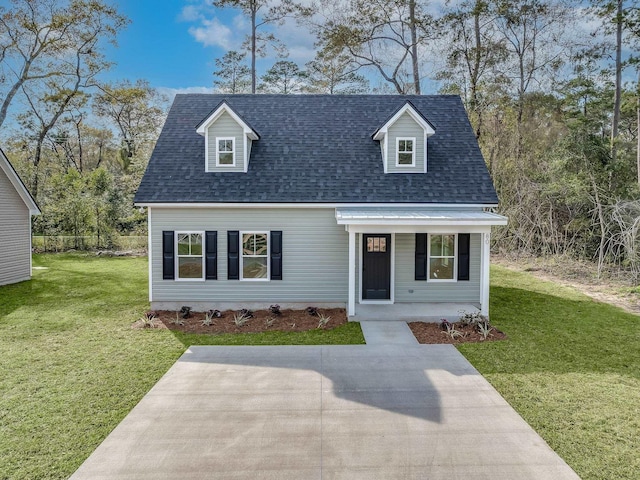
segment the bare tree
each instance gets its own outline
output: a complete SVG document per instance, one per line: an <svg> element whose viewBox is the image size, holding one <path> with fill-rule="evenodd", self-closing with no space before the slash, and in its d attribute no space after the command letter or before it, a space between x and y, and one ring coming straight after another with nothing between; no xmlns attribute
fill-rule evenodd
<svg viewBox="0 0 640 480"><path fill-rule="evenodd" d="M59 85L65 84L68 78L86 77L85 71L90 71L93 76L96 69L105 68L107 64L103 60L101 50L103 42L115 43L116 32L126 24L127 20L112 7L99 0L12 0L12 9L0 8L0 73L4 81L0 83L0 89L4 84L3 98L0 108L0 126L4 123L11 103L26 84L40 84L52 81ZM31 85L29 90L34 91L39 88Z"/></svg>
<svg viewBox="0 0 640 480"><path fill-rule="evenodd" d="M248 40L251 57L251 93L256 93L257 78L256 69L256 58L259 52L261 40L263 42L276 40L272 34L260 34L259 29L267 25L274 24L282 24L286 18L290 18L296 16L306 16L311 14L312 10L290 0L282 0L278 1L270 0L214 0L212 5L222 8L235 8L241 10L245 15L249 16L251 24L251 30Z"/></svg>
<svg viewBox="0 0 640 480"><path fill-rule="evenodd" d="M328 13L326 22L315 25L316 32L327 55L337 55L345 52L359 68L373 68L400 93L421 93L421 81L419 49L428 38L436 35L437 26L432 16L425 10L424 5L414 0L353 0L347 4L339 1L334 3Z"/></svg>

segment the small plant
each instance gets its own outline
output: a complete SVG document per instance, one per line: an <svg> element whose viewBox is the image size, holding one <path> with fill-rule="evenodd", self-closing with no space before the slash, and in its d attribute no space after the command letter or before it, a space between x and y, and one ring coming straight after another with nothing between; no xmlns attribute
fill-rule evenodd
<svg viewBox="0 0 640 480"><path fill-rule="evenodd" d="M316 328L320 329L326 326L332 317L326 316L323 314L318 314L319 318L318 327Z"/></svg>
<svg viewBox="0 0 640 480"><path fill-rule="evenodd" d="M143 328L155 328L156 326L155 320L157 316L156 312L150 311L144 314L140 319Z"/></svg>
<svg viewBox="0 0 640 480"><path fill-rule="evenodd" d="M281 315L281 312L280 305L276 304L272 305L269 308L270 313L274 315L279 316Z"/></svg>
<svg viewBox="0 0 640 480"><path fill-rule="evenodd" d="M463 333L455 329L455 326L452 324L450 322L446 328L446 330L441 333L448 335L451 339L455 340L455 339L463 336Z"/></svg>
<svg viewBox="0 0 640 480"><path fill-rule="evenodd" d="M267 327L271 327L273 326L276 319L275 317L269 316L265 321L266 328Z"/></svg>
<svg viewBox="0 0 640 480"><path fill-rule="evenodd" d="M307 314L311 316L319 316L318 310L317 307L310 306L306 308L306 310Z"/></svg>
<svg viewBox="0 0 640 480"><path fill-rule="evenodd" d="M489 323L488 321L486 322L482 322L477 324L477 327L476 327L482 338L482 340L486 340L490 334L493 329Z"/></svg>
<svg viewBox="0 0 640 480"><path fill-rule="evenodd" d="M183 326L185 323L183 319L184 317L181 318L182 312L181 310L180 312L176 312L176 316L174 320L171 321L172 324L177 325Z"/></svg>
<svg viewBox="0 0 640 480"><path fill-rule="evenodd" d="M247 319L253 318L253 316L254 316L252 311L248 309L241 309L239 312L239 314Z"/></svg>
<svg viewBox="0 0 640 480"><path fill-rule="evenodd" d="M442 318L440 321L440 326L441 330L446 331L453 325L445 318Z"/></svg>
<svg viewBox="0 0 640 480"><path fill-rule="evenodd" d="M182 318L185 319L190 318L191 314L191 307L187 306L182 306L180 312L179 312Z"/></svg>
<svg viewBox="0 0 640 480"><path fill-rule="evenodd" d="M212 326L214 323L214 318L219 318L221 313L217 310L210 310L206 312L205 313L205 318L202 322L203 327L204 326Z"/></svg>
<svg viewBox="0 0 640 480"><path fill-rule="evenodd" d="M234 318L233 319L234 323L237 327L241 327L245 325L247 322L249 318L243 314L243 310L238 313L234 314Z"/></svg>
<svg viewBox="0 0 640 480"><path fill-rule="evenodd" d="M483 315L479 312L472 312L460 311L461 316L458 321L460 325L467 326L475 326L483 322L488 322L487 317Z"/></svg>

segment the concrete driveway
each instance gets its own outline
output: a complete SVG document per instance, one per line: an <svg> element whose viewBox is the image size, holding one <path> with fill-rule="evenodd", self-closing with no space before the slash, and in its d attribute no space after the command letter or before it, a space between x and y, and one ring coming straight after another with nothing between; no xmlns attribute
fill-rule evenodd
<svg viewBox="0 0 640 480"><path fill-rule="evenodd" d="M71 479L368 479L510 479L575 479L579 478L539 437L452 345L405 345L383 344L352 346L191 347L76 472Z"/></svg>

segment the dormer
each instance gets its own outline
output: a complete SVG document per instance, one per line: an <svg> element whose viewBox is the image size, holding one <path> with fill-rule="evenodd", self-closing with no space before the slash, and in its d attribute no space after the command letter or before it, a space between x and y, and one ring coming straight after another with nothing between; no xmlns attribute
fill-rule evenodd
<svg viewBox="0 0 640 480"><path fill-rule="evenodd" d="M408 101L393 114L372 136L373 140L379 141L384 168L384 173L427 173L427 139L435 133L435 127Z"/></svg>
<svg viewBox="0 0 640 480"><path fill-rule="evenodd" d="M196 127L196 132L205 137L205 172L247 172L252 144L260 138L253 128L238 114L231 108L227 102L223 101L213 112Z"/></svg>

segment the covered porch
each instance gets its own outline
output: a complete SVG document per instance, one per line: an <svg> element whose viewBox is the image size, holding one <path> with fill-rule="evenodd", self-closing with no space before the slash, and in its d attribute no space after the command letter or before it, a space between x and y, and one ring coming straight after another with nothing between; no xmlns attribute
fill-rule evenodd
<svg viewBox="0 0 640 480"><path fill-rule="evenodd" d="M348 233L348 291L347 312L350 320L414 320L437 321L443 318L455 321L463 312L478 311L484 315L489 316L489 274L491 225L506 225L506 217L485 211L480 207L400 207L364 208L349 207L336 209L336 220ZM438 241L447 243L446 253L433 254ZM435 265L448 268L447 274L437 277Z"/></svg>

